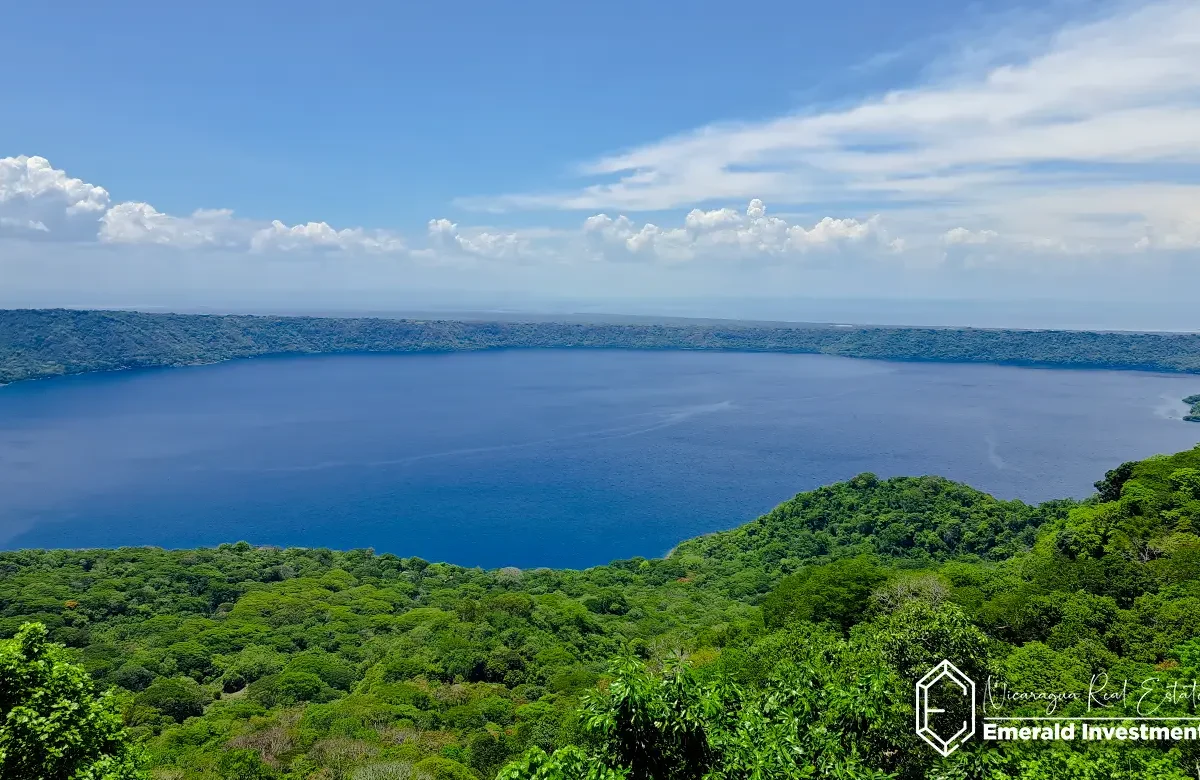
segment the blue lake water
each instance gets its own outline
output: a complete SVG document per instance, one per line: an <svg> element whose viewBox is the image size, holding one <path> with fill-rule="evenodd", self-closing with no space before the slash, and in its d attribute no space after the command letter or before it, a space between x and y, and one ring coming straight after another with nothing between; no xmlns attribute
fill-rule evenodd
<svg viewBox="0 0 1200 780"><path fill-rule="evenodd" d="M1030 500L1087 495L1105 470L1122 461L1192 447L1200 437L1200 425L1181 421L1183 396L1200 391L1200 378L1128 372L1047 370L971 365L889 363L804 355L563 350L417 355L360 355L271 358L193 368L106 373L0 387L0 547L197 546L244 539L254 544L360 547L474 566L588 566L623 557L661 555L682 539L745 522L796 493L869 470L882 476L942 474L1003 497Z"/></svg>

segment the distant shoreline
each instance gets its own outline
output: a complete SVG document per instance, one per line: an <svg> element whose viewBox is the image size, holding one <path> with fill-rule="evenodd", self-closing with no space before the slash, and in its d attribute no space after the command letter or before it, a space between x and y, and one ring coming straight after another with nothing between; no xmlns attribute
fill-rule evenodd
<svg viewBox="0 0 1200 780"><path fill-rule="evenodd" d="M780 354L836 357L851 360L864 360L913 365L987 365L999 367L1046 370L1099 371L1114 371L1167 374L1200 374L1200 370L1173 370L1149 367L1100 364L1069 364L1009 361L995 361L899 357L885 357L846 355L832 353L789 350L759 350L682 347L658 347L634 348L619 346L540 346L536 347L497 347L474 349L428 350L346 350L307 352L287 351L221 358L200 362L133 365L43 375L0 382L0 388L34 382L81 377L94 374L111 374L128 372L210 367L234 362L313 357L358 356L386 356L447 355L471 353L491 353L530 350L543 350L653 352L712 352L746 354Z"/></svg>
<svg viewBox="0 0 1200 780"><path fill-rule="evenodd" d="M539 321L433 320L148 313L121 311L45 309L37 310L0 310L0 384L105 371L209 365L229 360L273 356L331 354L425 354L512 349L618 349L652 351L703 351L814 354L903 362L992 364L1012 367L1200 373L1200 334L1114 331L1083 331L932 327L901 327L748 323L696 324L627 324Z"/></svg>

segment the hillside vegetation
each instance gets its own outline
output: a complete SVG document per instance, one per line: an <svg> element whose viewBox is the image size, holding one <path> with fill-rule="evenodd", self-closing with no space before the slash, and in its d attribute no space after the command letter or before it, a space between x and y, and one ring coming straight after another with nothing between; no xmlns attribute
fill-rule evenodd
<svg viewBox="0 0 1200 780"><path fill-rule="evenodd" d="M944 657L983 682L989 675L1024 691L1085 691L1093 675L1187 685L1200 674L1200 447L1115 468L1099 481L1093 499L1024 506L936 477L881 479L869 475L802 494L741 528L685 542L664 560L630 559L586 570L468 569L364 550L254 548L244 542L212 548L0 552L0 636L13 636L34 622L94 679L123 724L122 769L139 754L155 778L182 780L250 778L596 778L1106 778L1195 778L1200 746L1192 742L971 744L943 759L913 735L912 682ZM1160 715L1197 715L1195 697L1162 702ZM1130 715L1136 701L1113 703L1114 715ZM1077 714L1084 701L1062 702L1060 713ZM1016 711L1038 714L1044 701Z"/></svg>
<svg viewBox="0 0 1200 780"><path fill-rule="evenodd" d="M616 325L612 324L428 321L389 319L156 314L118 311L0 310L0 383L102 370L192 365L263 355L356 352L437 352L510 348L590 348L718 350L828 354L862 358L1200 372L1200 334L1131 333L875 327L710 325Z"/></svg>

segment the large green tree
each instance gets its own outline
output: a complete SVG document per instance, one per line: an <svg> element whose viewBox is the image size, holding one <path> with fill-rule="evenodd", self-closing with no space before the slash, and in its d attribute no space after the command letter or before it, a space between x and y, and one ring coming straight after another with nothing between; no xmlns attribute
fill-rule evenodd
<svg viewBox="0 0 1200 780"><path fill-rule="evenodd" d="M39 623L25 624L13 639L0 642L0 777L27 780L132 780L143 777L139 769L141 753L128 742L114 701L109 692L98 693L88 673L68 660L64 648L47 640L47 629Z"/></svg>

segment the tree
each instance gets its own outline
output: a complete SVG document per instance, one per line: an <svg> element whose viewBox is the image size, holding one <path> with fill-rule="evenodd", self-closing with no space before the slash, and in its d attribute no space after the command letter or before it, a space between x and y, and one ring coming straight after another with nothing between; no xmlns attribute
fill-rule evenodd
<svg viewBox="0 0 1200 780"><path fill-rule="evenodd" d="M263 762L258 752L250 749L236 749L227 751L222 755L217 765L217 770L222 780L273 780L275 773L268 765Z"/></svg>
<svg viewBox="0 0 1200 780"><path fill-rule="evenodd" d="M494 776L497 768L503 764L509 756L511 752L508 738L502 733L497 735L487 732L479 732L470 738L468 746L469 765L488 778Z"/></svg>
<svg viewBox="0 0 1200 780"><path fill-rule="evenodd" d="M286 702L311 701L319 698L325 686L321 678L314 674L308 672L292 671L285 671L276 678L275 685L280 701Z"/></svg>
<svg viewBox="0 0 1200 780"><path fill-rule="evenodd" d="M353 666L336 655L320 650L310 651L293 656L284 669L285 673L295 672L312 674L331 687L348 691L357 679L357 675Z"/></svg>
<svg viewBox="0 0 1200 780"><path fill-rule="evenodd" d="M221 679L224 692L232 693L265 676L281 671L286 659L282 654L271 648L251 644L232 656L216 656L215 663L222 671Z"/></svg>
<svg viewBox="0 0 1200 780"><path fill-rule="evenodd" d="M116 670L110 678L112 682L130 691L137 692L145 689L154 680L154 674L141 665L130 663L126 663Z"/></svg>
<svg viewBox="0 0 1200 780"><path fill-rule="evenodd" d="M135 698L137 704L154 708L180 723L189 717L202 715L209 698L202 688L192 678L179 677L175 678L158 678Z"/></svg>
<svg viewBox="0 0 1200 780"><path fill-rule="evenodd" d="M432 780L478 780L477 776L465 766L451 759L438 756L433 756L419 762L413 767L414 773L417 777L428 778Z"/></svg>
<svg viewBox="0 0 1200 780"><path fill-rule="evenodd" d="M689 780L701 778L711 768L714 758L705 731L705 715L711 703L709 692L697 684L687 667L677 663L661 678L650 674L636 658L624 657L612 665L613 679L605 692L587 695L584 704L584 727L594 741L604 746L608 765L626 771L632 780Z"/></svg>
<svg viewBox="0 0 1200 780"><path fill-rule="evenodd" d="M511 763L502 769L495 780L624 780L627 776L626 771L611 769L593 760L580 748L573 746L568 746L549 754L540 748L534 746L518 760Z"/></svg>
<svg viewBox="0 0 1200 780"><path fill-rule="evenodd" d="M1192 468L1181 468L1171 473L1169 477L1169 483L1173 489L1184 495L1185 499L1200 499L1200 470Z"/></svg>
<svg viewBox="0 0 1200 780"><path fill-rule="evenodd" d="M174 644L168 649L175 662L176 668L183 673L201 680L210 671L212 663L210 654L205 647L194 641L187 641Z"/></svg>
<svg viewBox="0 0 1200 780"><path fill-rule="evenodd" d="M1123 486L1132 478L1134 466L1138 465L1134 462L1126 462L1106 472L1104 479L1093 483L1101 502L1112 502L1120 499Z"/></svg>
<svg viewBox="0 0 1200 780"><path fill-rule="evenodd" d="M0 641L0 771L0 777L27 780L132 780L143 777L141 752L129 743L114 700L109 692L98 693L92 680L83 669L69 662L64 647L47 641L48 633L44 624L24 624L12 640Z"/></svg>
<svg viewBox="0 0 1200 780"><path fill-rule="evenodd" d="M906 693L908 686L875 653L856 654L847 641L830 633L827 647L797 646L796 653L809 656L803 665L785 659L762 690L745 690L723 679L699 685L686 668L675 663L659 676L626 657L612 668L613 679L606 692L586 697L584 730L594 753L573 745L549 755L535 747L500 771L499 780L582 780L618 778L629 780L791 780L795 778L837 777L846 780L883 780L894 776L873 765L895 761L915 739L907 729L898 732L888 724L910 724ZM827 664L832 655L842 659L835 667Z"/></svg>
<svg viewBox="0 0 1200 780"><path fill-rule="evenodd" d="M781 581L779 585L763 602L764 620L769 628L779 628L794 620L833 623L846 630L863 618L873 590L887 578L870 557L860 556L833 562L827 565L810 567Z"/></svg>

